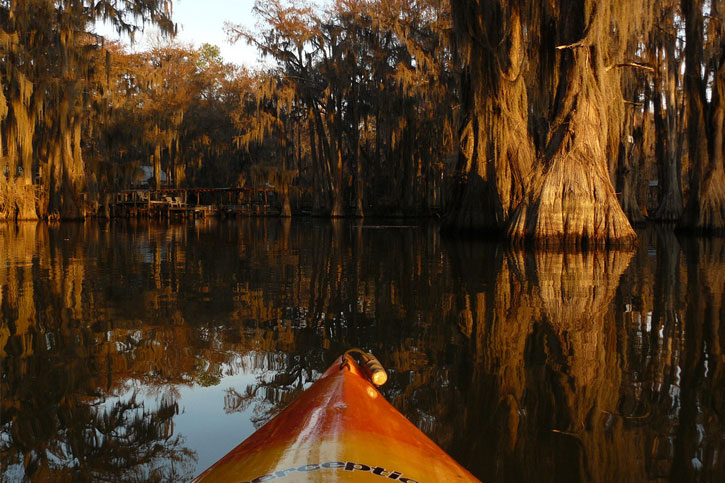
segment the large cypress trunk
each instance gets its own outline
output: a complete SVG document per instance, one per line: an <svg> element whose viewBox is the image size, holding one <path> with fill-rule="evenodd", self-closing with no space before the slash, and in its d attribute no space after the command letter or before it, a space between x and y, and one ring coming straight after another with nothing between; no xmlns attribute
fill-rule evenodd
<svg viewBox="0 0 725 483"><path fill-rule="evenodd" d="M646 2L633 9L619 0L598 1L560 0L552 2L506 2L494 0L475 2L459 0L453 2L454 21L462 56L467 64L463 82L467 119L462 129L459 171L463 181L455 193L446 226L454 229L499 230L507 226L507 236L516 242L531 241L539 245L632 245L637 237L618 202L610 176L608 159L616 159L624 110L619 71L622 61L640 17L649 15Z"/></svg>
<svg viewBox="0 0 725 483"><path fill-rule="evenodd" d="M674 85L667 87L668 108L664 110L661 105L661 97L656 90L654 106L656 140L655 155L657 160L659 188L659 203L652 218L659 221L672 222L677 221L683 212L683 204L681 182L681 141L678 130L676 105L674 91Z"/></svg>
<svg viewBox="0 0 725 483"><path fill-rule="evenodd" d="M11 221L34 220L38 219L36 208L35 192L35 188L31 183L29 179L24 176L6 179L3 175L0 179L0 221L6 220Z"/></svg>
<svg viewBox="0 0 725 483"><path fill-rule="evenodd" d="M616 21L614 2L585 2L562 0L552 17L541 22L548 28L556 29L557 53L549 67L559 75L545 147L538 157L524 200L513 215L508 230L508 236L516 242L531 241L538 245L630 245L636 242L636 235L619 204L610 178L607 159L612 153L611 146L618 146L623 107L618 70L612 65L605 67L605 59L612 63L614 55L605 48L612 22Z"/></svg>
<svg viewBox="0 0 725 483"><path fill-rule="evenodd" d="M476 3L458 0L452 3L459 47L467 64L463 77L464 105L466 114L461 133L461 149L458 166L461 183L456 186L452 205L444 220L446 228L459 231L498 232L503 228L512 210L521 199L524 188L524 180L530 169L533 158L533 146L528 131L528 98L523 72L525 56L521 17L521 5L517 2L493 0Z"/></svg>
<svg viewBox="0 0 725 483"><path fill-rule="evenodd" d="M318 153L320 164L320 175L318 179L322 184L316 189L325 193L325 197L321 199L320 209L318 214L327 214L332 217L342 216L342 197L341 188L338 182L338 171L341 179L342 159L342 154L337 145L333 123L328 123L326 127L322 119L322 114L313 108L313 114L315 118L315 124L318 137Z"/></svg>
<svg viewBox="0 0 725 483"><path fill-rule="evenodd" d="M70 93L65 93L59 104L57 115L53 120L54 125L51 129L48 139L50 145L48 160L48 211L52 217L67 220L76 220L85 218L81 199L85 176L81 150L81 130L80 121L73 115L71 111L75 101Z"/></svg>
<svg viewBox="0 0 725 483"><path fill-rule="evenodd" d="M352 132L353 142L354 170L355 174L354 179L355 186L354 190L355 196L355 207L354 216L360 218L364 218L364 185L361 156L361 133L359 129L361 116L359 104L361 102L360 87L359 83L355 85L356 99L352 106L353 118L353 128ZM367 120L365 120L365 129L367 126Z"/></svg>
<svg viewBox="0 0 725 483"><path fill-rule="evenodd" d="M310 149L310 153L312 168L312 215L318 216L323 212L322 191L322 182L321 153L318 154L317 139L314 120L315 116L311 108L308 110L308 128Z"/></svg>
<svg viewBox="0 0 725 483"><path fill-rule="evenodd" d="M344 216L344 204L342 180L343 168L343 158L340 144L336 143L336 147L334 151L334 176L332 179L332 190L333 202L330 216L334 218Z"/></svg>
<svg viewBox="0 0 725 483"><path fill-rule="evenodd" d="M643 157L645 138L645 134L648 128L647 123L648 116L637 108L629 107L625 116L625 120L622 132L629 132L633 133L620 139L619 150L617 158L618 164L615 169L616 175L616 184L619 195L620 204L625 214L633 225L645 222L645 214L639 204L640 168L639 160Z"/></svg>
<svg viewBox="0 0 725 483"><path fill-rule="evenodd" d="M14 74L18 77L14 79L4 79L0 83L0 220L37 220L37 216L33 178L33 140L36 124L33 101L34 86L23 73L11 69L8 78ZM7 89L8 96L4 95Z"/></svg>
<svg viewBox="0 0 725 483"><path fill-rule="evenodd" d="M81 139L81 124L79 119L73 115L69 128L70 144L67 155L64 159L64 175L63 184L65 192L64 200L61 212L61 218L69 220L80 220L85 218L85 209L83 196L86 192L85 187L85 170L82 156Z"/></svg>

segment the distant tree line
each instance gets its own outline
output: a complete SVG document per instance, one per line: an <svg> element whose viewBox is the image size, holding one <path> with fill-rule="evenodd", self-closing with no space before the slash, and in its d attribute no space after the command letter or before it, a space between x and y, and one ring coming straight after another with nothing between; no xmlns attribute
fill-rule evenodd
<svg viewBox="0 0 725 483"><path fill-rule="evenodd" d="M336 0L324 8L278 0L255 3L260 28L253 32L231 22L225 27L231 40L256 45L267 66L254 72L223 63L217 47L205 44L198 48L163 42L141 53L131 52L93 33L94 22L104 19L122 33L135 34L141 24L155 23L163 34L173 35L170 2L135 0L121 2L0 0L0 218L83 218L113 193L138 181L143 165L153 170L152 186L159 187L164 175L171 186L237 186L270 183L281 193L285 215L303 211L322 216L418 215L445 214L443 226L452 230L505 234L514 241L544 244L631 244L636 238L631 224L651 218L699 231L725 230L725 168L723 138L725 80L722 0L575 1L433 0Z"/></svg>
<svg viewBox="0 0 725 483"><path fill-rule="evenodd" d="M161 41L144 52L133 53L92 33L94 21L104 19L122 32L136 34L136 23L155 22L163 34L174 34L168 2L126 1L120 5L82 1L56 2L38 0L0 3L1 37L3 47L1 120L3 184L0 188L0 217L8 219L81 218L105 203L113 192L137 183L147 165L152 171L151 187L159 188L163 179L172 186L236 186L270 183L282 194L285 214L302 210L325 216L377 214L429 214L443 210L444 163L456 149L457 72L449 45L451 25L449 11L439 2L337 2L327 11L287 6L278 1L260 3L254 8L264 26L255 36L230 23L229 36L254 43L274 66L254 72L224 63L216 46L189 47Z"/></svg>
<svg viewBox="0 0 725 483"><path fill-rule="evenodd" d="M254 128L243 138L246 143L274 123L282 145L289 148L286 167L298 173L300 185L310 189L311 211L316 214L335 216L351 215L362 216L369 212L407 214L429 213L442 208L441 182L447 157L456 150L457 67L450 48L451 19L448 7L443 0L408 1L400 0L347 0L335 2L324 13L306 6L297 7L278 0L256 3L255 10L264 26L260 32L249 32L238 26L229 25L231 34L256 46L264 56L271 57L276 66L269 74L274 77L274 86L259 97L270 116L254 118Z"/></svg>

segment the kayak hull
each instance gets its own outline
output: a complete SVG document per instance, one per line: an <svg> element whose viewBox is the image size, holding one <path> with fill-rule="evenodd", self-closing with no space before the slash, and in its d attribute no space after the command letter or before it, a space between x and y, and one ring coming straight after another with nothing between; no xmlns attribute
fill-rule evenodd
<svg viewBox="0 0 725 483"><path fill-rule="evenodd" d="M404 483L480 481L457 463L393 407L385 399L367 379L353 359L342 356L314 384L284 410L198 477L195 481L228 481L258 483L269 481L338 481L371 482L396 481Z"/></svg>

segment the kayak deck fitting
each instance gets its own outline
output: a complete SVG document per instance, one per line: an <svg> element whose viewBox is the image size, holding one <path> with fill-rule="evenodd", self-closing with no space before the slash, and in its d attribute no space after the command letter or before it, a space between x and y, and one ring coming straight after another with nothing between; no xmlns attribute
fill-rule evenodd
<svg viewBox="0 0 725 483"><path fill-rule="evenodd" d="M199 476L194 481L231 481L243 483L316 481L389 482L413 483L436 482L479 482L476 478L461 466L386 401L372 382L381 385L388 379L385 371L374 356L356 349L348 351L337 359L319 379L286 408ZM351 356L355 352L361 357L361 365Z"/></svg>

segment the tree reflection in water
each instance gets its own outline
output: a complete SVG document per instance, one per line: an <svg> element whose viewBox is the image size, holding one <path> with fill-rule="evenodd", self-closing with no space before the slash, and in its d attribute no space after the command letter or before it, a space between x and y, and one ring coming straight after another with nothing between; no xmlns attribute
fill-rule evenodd
<svg viewBox="0 0 725 483"><path fill-rule="evenodd" d="M5 411L2 428L3 436L0 451L3 457L3 465L9 479L25 474L27 478L39 481L96 481L100 480L153 481L189 479L195 458L193 452L183 446L183 438L173 435L173 419L179 410L176 402L164 401L156 408L150 409L133 394L128 399L117 399L110 404L95 401L62 403L51 411L28 407Z"/></svg>
<svg viewBox="0 0 725 483"><path fill-rule="evenodd" d="M643 232L638 252L555 253L514 251L489 243L441 240L436 226L387 228L359 223L252 219L229 222L70 224L50 228L43 224L0 225L0 329L0 455L4 479L147 480L187 479L209 463L195 457L221 435L179 428L185 411L201 413L210 424L224 417L236 418L227 430L236 443L245 437L244 421L260 426L317 378L337 354L354 345L374 351L391 372L383 392L394 405L473 472L487 481L552 480L715 480L724 475L722 415L725 407L722 355L725 281L725 245L721 239L677 239L671 230L660 228ZM199 387L212 392L212 404L182 397ZM232 447L213 447L217 457Z"/></svg>
<svg viewBox="0 0 725 483"><path fill-rule="evenodd" d="M256 377L256 384L247 386L240 391L236 388L230 387L225 390L224 403L225 413L244 412L252 408L251 422L258 428L274 416L295 399L318 378L322 373L313 369L308 358L300 354L282 354L273 356L274 364L267 364L267 370ZM316 361L314 365L318 367L323 363Z"/></svg>
<svg viewBox="0 0 725 483"><path fill-rule="evenodd" d="M722 240L688 240L685 251L697 264L680 265L680 245L671 230L656 229L636 254L617 252L580 254L507 252L502 249L479 250L477 244L454 243L448 249L465 281L464 297L459 305L461 331L468 336L468 357L472 367L455 386L468 388L462 416L450 422L456 426L452 452L471 465L475 473L497 481L594 481L670 479L674 481L713 480L725 474L722 461L715 456L723 450L722 412L724 408L721 346L725 269L723 252L703 251L702 246L724 247ZM687 385L688 373L700 371L697 377ZM695 359L689 365L684 359L685 352Z"/></svg>

